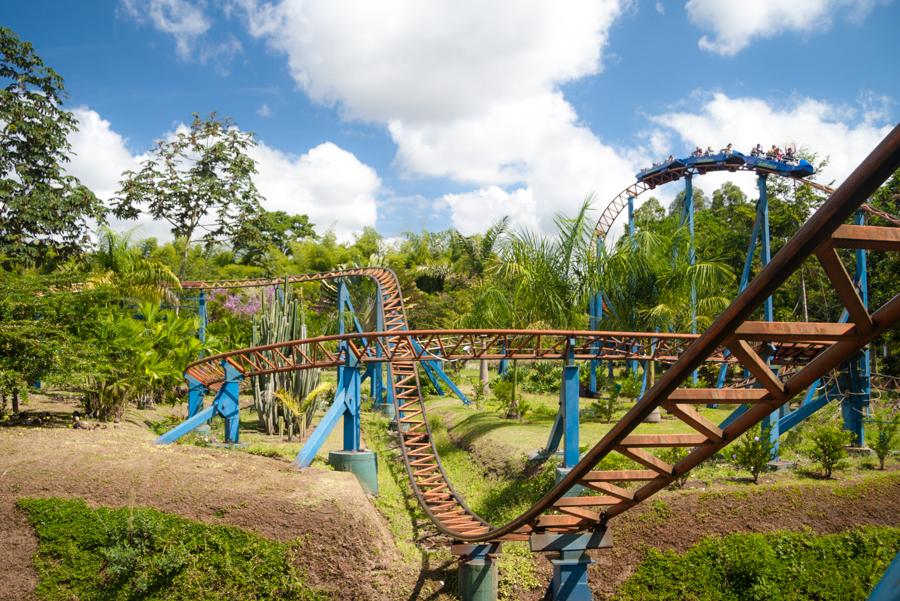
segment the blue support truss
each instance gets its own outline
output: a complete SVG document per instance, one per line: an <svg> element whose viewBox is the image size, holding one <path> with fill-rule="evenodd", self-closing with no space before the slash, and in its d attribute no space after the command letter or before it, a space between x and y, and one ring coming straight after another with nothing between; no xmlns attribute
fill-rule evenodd
<svg viewBox="0 0 900 601"><path fill-rule="evenodd" d="M579 412L579 391L579 368L574 359L574 339L569 339L567 346L567 357L563 367L559 397L559 409L549 435L547 444L541 452L541 456L548 457L558 451L561 442L563 444L563 468L570 468L578 462L580 457L579 442L580 419Z"/></svg>
<svg viewBox="0 0 900 601"><path fill-rule="evenodd" d="M185 375L188 385L188 417L192 417L202 410L204 402L204 396L207 391L204 385L190 375Z"/></svg>
<svg viewBox="0 0 900 601"><path fill-rule="evenodd" d="M198 409L196 413L177 426L162 435L156 440L156 444L170 444L199 426L207 422L217 414L225 419L225 443L236 444L239 440L239 387L243 376L228 360L222 360L222 366L225 374L225 378L220 387L211 406L203 410Z"/></svg>

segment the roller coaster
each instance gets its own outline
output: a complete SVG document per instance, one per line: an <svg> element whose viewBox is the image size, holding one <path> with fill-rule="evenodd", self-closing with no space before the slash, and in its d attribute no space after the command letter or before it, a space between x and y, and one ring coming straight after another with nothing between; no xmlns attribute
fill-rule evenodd
<svg viewBox="0 0 900 601"><path fill-rule="evenodd" d="M496 598L496 555L505 541L528 541L531 551L552 553L553 575L547 598L577 600L592 598L587 582L588 550L612 546L610 520L646 500L717 452L853 356L900 320L900 293L870 312L866 295L849 274L839 253L845 250L900 252L900 228L847 224L867 198L900 166L900 125L893 130L831 195L775 256L743 288L731 305L701 334L539 330L410 330L397 277L388 269L370 267L288 277L289 282L333 281L344 283L367 277L376 285L377 329L270 344L206 357L188 365L184 373L192 390L190 418L158 440L170 442L218 414L225 418L227 439L237 440L237 400L241 382L262 374L318 368L338 368L337 398L316 429L329 429L342 417L345 453L360 453L360 369L371 365L384 366L402 459L418 504L460 559L460 593L466 599ZM535 504L505 524L491 524L476 514L454 488L443 467L428 424L418 365L428 361L477 360L559 360L564 364L560 395L560 417L566 472ZM578 453L578 362L653 360L668 364L664 372L615 425L583 454ZM820 263L847 315L847 320L830 323L758 321L750 319L806 260L813 257ZM615 218L642 191L701 170L752 169L762 176L778 171L763 162L737 161L668 162L665 169L647 173L623 193L621 207L614 201L601 218L597 231L606 234ZM738 364L750 375L740 386L700 388L688 386L692 372L704 364ZM691 434L634 434L639 424L660 407L688 426ZM744 407L728 424L714 424L698 412L696 406L711 403ZM285 280L253 280L182 283L185 289L274 286ZM636 469L604 470L597 465L614 452L632 461ZM689 450L684 458L671 465L649 451L675 447ZM210 407L202 408L205 393L216 395Z"/></svg>

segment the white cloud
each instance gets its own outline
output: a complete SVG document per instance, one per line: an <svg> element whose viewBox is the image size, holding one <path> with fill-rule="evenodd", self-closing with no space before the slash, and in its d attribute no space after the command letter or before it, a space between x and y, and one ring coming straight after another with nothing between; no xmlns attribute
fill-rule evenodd
<svg viewBox="0 0 900 601"><path fill-rule="evenodd" d="M257 162L258 173L254 178L257 187L266 200L264 207L269 210L281 210L294 214L307 214L320 233L332 227L339 240L348 241L365 226L374 226L377 212L376 197L381 184L375 170L359 161L354 155L330 142L324 142L298 157L261 144L251 151L251 155Z"/></svg>
<svg viewBox="0 0 900 601"><path fill-rule="evenodd" d="M270 117L272 113L270 108L265 102L256 111L258 115L264 118Z"/></svg>
<svg viewBox="0 0 900 601"><path fill-rule="evenodd" d="M655 11L661 15L665 15L666 14L665 7L663 3L659 1L658 0L655 4Z"/></svg>
<svg viewBox="0 0 900 601"><path fill-rule="evenodd" d="M194 43L197 39L209 30L211 23L201 7L184 0L122 0L121 5L127 15L140 22L149 20L155 28L170 35L175 39L177 52L181 58L187 59L191 57Z"/></svg>
<svg viewBox="0 0 900 601"><path fill-rule="evenodd" d="M739 150L747 151L758 142L767 148L771 145L804 147L822 157L829 157L829 163L817 179L824 183L834 181L839 184L893 127L887 113L877 114L834 105L810 98L800 98L787 105L777 105L758 98L732 98L722 93L715 93L705 101L698 112L673 112L652 117L655 123L678 134L688 148L711 145L718 148L730 142ZM703 177L704 188L711 191L730 175L720 175L717 179L711 175ZM751 188L754 182L736 178L739 183Z"/></svg>
<svg viewBox="0 0 900 601"><path fill-rule="evenodd" d="M120 0L121 9L120 13L140 24L149 22L155 29L169 35L174 39L178 57L185 61L195 61L203 65L212 64L218 73L224 76L228 74L227 66L234 57L243 52L243 46L235 36L229 35L220 41L210 41L208 34L213 25L213 21L205 11L206 1L193 2L186 0Z"/></svg>
<svg viewBox="0 0 900 601"><path fill-rule="evenodd" d="M701 29L712 32L712 37L705 35L699 40L699 48L725 56L733 56L749 45L754 39L771 37L786 32L810 33L828 30L836 14L845 13L851 21L861 22L876 5L891 0L807 0L802 3L774 1L720 0L688 0L686 10L691 21Z"/></svg>
<svg viewBox="0 0 900 601"><path fill-rule="evenodd" d="M543 0L525 6L498 0L487 2L422 2L399 0L362 4L345 1L284 1L275 4L241 0L251 34L266 38L273 47L286 53L293 79L314 101L339 107L345 117L386 124L397 147L396 164L409 176L441 177L476 186L471 192L446 196L454 224L467 232L506 212L522 225L537 225L548 231L554 213L574 211L586 195L599 188L601 198L618 192L630 180L634 166L580 123L576 112L559 91L560 84L600 72L609 29L628 2L614 0L569 2L563 11L555 1ZM479 206L490 214L479 215Z"/></svg>
<svg viewBox="0 0 900 601"><path fill-rule="evenodd" d="M119 182L124 171L137 169L143 156L134 156L127 147L125 138L112 129L110 122L101 118L97 112L86 107L78 107L72 110L78 122L78 131L68 137L74 154L66 167L68 172L76 176L102 200L107 201L112 198L119 186Z"/></svg>
<svg viewBox="0 0 900 601"><path fill-rule="evenodd" d="M351 153L327 141L298 157L287 154L261 142L250 154L257 162L258 173L254 177L255 184L265 198L264 207L268 209L307 214L320 233L332 226L340 240L349 240L365 226L374 226L376 218L376 196L380 187L380 181L374 169L362 163ZM136 154L129 150L126 139L95 111L84 106L72 110L79 121L79 130L68 138L75 154L66 169L105 201L109 201L118 189L124 170L138 170L148 154ZM140 227L139 235L171 239L168 223L155 221L145 214L137 223ZM120 230L132 228L136 223L113 220L111 225ZM179 124L173 131L162 135L168 140L177 132L186 130L185 124Z"/></svg>

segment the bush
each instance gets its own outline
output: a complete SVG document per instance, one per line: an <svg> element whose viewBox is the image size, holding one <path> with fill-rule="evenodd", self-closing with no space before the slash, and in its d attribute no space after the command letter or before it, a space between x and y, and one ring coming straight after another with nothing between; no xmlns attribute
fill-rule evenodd
<svg viewBox="0 0 900 601"><path fill-rule="evenodd" d="M91 509L82 500L45 499L22 499L17 505L27 513L40 541L35 563L40 579L37 592L42 599L95 599L186 600L191 599L232 600L268 599L317 600L327 597L306 587L292 557L298 550L283 543L268 540L233 527L204 524L145 508Z"/></svg>
<svg viewBox="0 0 900 601"><path fill-rule="evenodd" d="M521 381L523 389L529 392L536 393L549 393L558 392L562 376L562 368L560 365L547 362L536 362L529 369L525 370Z"/></svg>
<svg viewBox="0 0 900 601"><path fill-rule="evenodd" d="M872 423L874 426L874 435L870 444L879 461L879 469L884 470L885 460L892 450L900 422L900 414L893 412L891 408L885 405L876 407L874 412Z"/></svg>
<svg viewBox="0 0 900 601"><path fill-rule="evenodd" d="M673 466L685 458L691 451L687 448L683 447L670 447L665 449L659 454L659 458ZM690 476L690 472L686 472L676 477L671 486L678 489L683 488Z"/></svg>
<svg viewBox="0 0 900 601"><path fill-rule="evenodd" d="M771 439L769 428L764 428L759 424L746 432L737 442L732 455L732 459L737 466L750 472L754 483L758 483L758 477L772 458L775 445Z"/></svg>
<svg viewBox="0 0 900 601"><path fill-rule="evenodd" d="M844 447L852 442L852 434L844 430L838 425L834 423L825 423L814 426L807 435L808 441L803 453L819 465L825 478L830 478L834 469L840 469L847 454Z"/></svg>
<svg viewBox="0 0 900 601"><path fill-rule="evenodd" d="M900 547L900 528L868 527L840 534L819 536L808 532L796 533L742 534L707 538L683 554L652 549L614 598L621 601L680 601L686 599L698 601L722 601L765 600L798 601L812 599L823 601L838 601L867 598Z"/></svg>

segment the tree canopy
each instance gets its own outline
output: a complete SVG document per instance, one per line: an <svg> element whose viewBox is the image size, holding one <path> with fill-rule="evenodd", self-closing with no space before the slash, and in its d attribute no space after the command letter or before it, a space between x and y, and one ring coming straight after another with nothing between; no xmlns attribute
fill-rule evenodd
<svg viewBox="0 0 900 601"><path fill-rule="evenodd" d="M67 137L77 129L77 121L73 114L61 108L66 97L62 77L40 59L29 42L22 41L11 29L0 27L0 156L0 253L7 264L22 261L37 264L79 253L88 244L91 226L105 220L105 207L92 192L63 169L72 151Z"/></svg>

